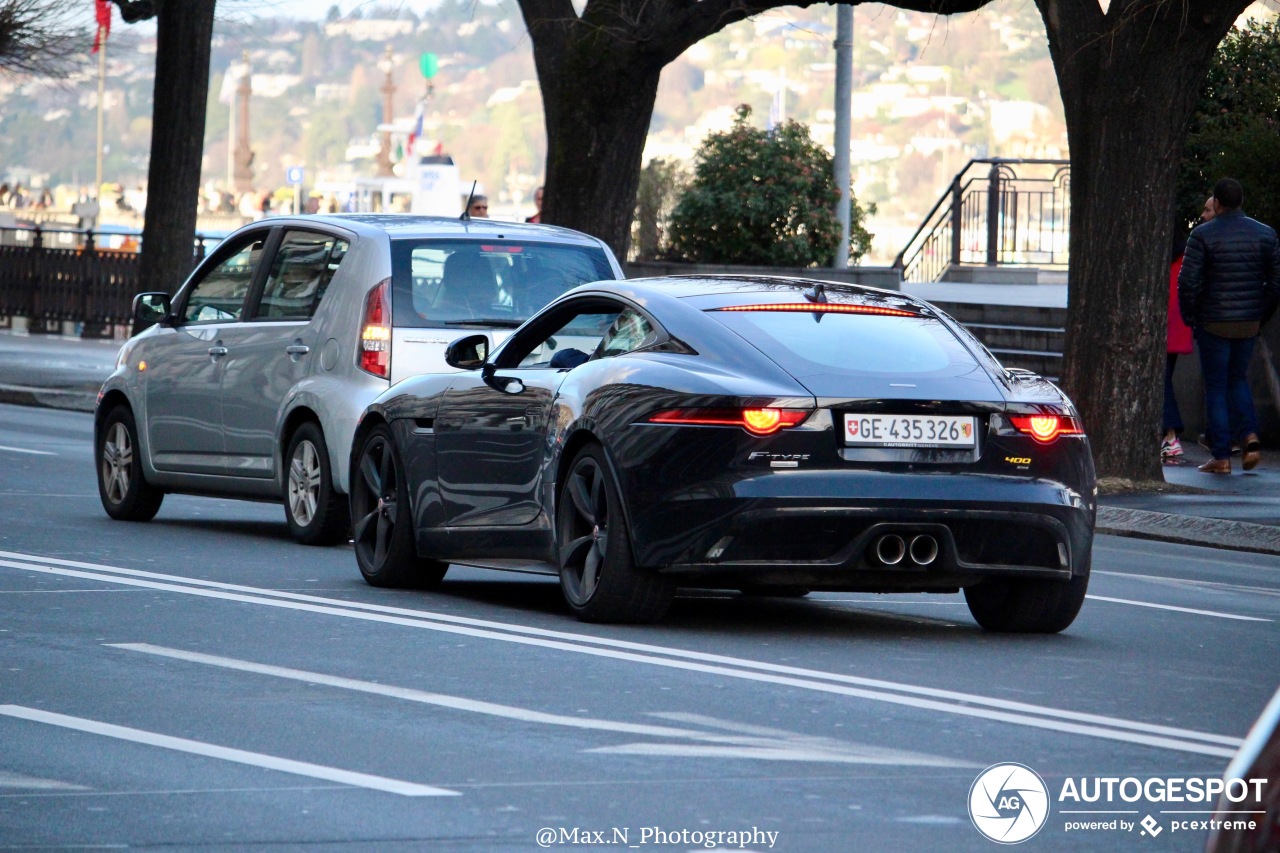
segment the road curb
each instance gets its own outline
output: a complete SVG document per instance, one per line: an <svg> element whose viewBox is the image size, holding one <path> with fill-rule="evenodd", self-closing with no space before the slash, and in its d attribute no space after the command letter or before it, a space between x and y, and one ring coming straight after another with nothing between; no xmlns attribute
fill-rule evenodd
<svg viewBox="0 0 1280 853"><path fill-rule="evenodd" d="M18 405L90 412L95 411L97 399L97 388L91 391L80 389L54 389L26 386L0 384L0 402Z"/></svg>
<svg viewBox="0 0 1280 853"><path fill-rule="evenodd" d="M1280 527L1245 522L1116 507L1099 506L1097 516L1096 533L1106 534L1257 553L1280 555Z"/></svg>

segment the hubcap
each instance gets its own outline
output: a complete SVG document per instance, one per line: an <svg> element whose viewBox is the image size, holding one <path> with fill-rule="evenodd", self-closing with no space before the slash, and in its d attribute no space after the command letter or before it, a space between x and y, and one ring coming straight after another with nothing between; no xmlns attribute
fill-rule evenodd
<svg viewBox="0 0 1280 853"><path fill-rule="evenodd" d="M357 517L354 529L355 547L365 563L375 568L381 568L391 547L397 511L397 486L391 448L384 438L379 437L369 442L361 459L358 478L353 485L355 492L353 504Z"/></svg>
<svg viewBox="0 0 1280 853"><path fill-rule="evenodd" d="M575 602L581 604L589 600L597 588L601 569L607 556L608 536L608 504L603 473L594 459L584 458L573 470L566 485L565 491L569 506L566 511L570 515L560 553L561 563L565 570L568 590Z"/></svg>
<svg viewBox="0 0 1280 853"><path fill-rule="evenodd" d="M129 493L133 452L131 438L128 430L122 422L116 422L110 428L103 445L101 466L104 491L109 501L114 504L122 503Z"/></svg>
<svg viewBox="0 0 1280 853"><path fill-rule="evenodd" d="M315 517L318 504L321 481L321 472L319 456L313 443L308 440L302 440L296 447L290 463L288 490L288 499L291 516L300 527L307 527Z"/></svg>

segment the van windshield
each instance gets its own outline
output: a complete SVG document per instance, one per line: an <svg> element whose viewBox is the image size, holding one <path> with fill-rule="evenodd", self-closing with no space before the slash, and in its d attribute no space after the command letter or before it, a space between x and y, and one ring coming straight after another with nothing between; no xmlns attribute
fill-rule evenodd
<svg viewBox="0 0 1280 853"><path fill-rule="evenodd" d="M399 327L516 327L562 293L585 282L616 279L605 253L597 247L518 242L506 240L487 243L482 240L397 240L392 243L393 285L393 323Z"/></svg>

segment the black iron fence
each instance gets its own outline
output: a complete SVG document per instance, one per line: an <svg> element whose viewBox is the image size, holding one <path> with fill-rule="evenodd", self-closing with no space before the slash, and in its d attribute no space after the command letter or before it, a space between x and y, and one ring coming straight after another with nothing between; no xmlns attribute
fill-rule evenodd
<svg viewBox="0 0 1280 853"><path fill-rule="evenodd" d="M25 316L30 331L59 331L64 321L83 323L85 336L110 336L113 326L129 324L132 298L138 290L139 255L135 236L69 229L36 228L0 227L0 321ZM193 264L204 258L207 239L197 234L193 245ZM127 245L117 248L104 248L124 239Z"/></svg>
<svg viewBox="0 0 1280 853"><path fill-rule="evenodd" d="M1012 159L972 159L956 176L893 264L908 282L938 281L952 265L1022 266L1066 270L1068 257L1069 227L1069 165L1067 160Z"/></svg>

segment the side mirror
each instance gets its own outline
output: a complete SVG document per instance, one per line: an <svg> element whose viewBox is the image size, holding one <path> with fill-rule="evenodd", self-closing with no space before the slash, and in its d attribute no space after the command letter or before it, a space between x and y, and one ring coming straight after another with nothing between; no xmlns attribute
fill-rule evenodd
<svg viewBox="0 0 1280 853"><path fill-rule="evenodd" d="M484 335L475 334L467 336L456 340L449 344L445 351L445 360L448 365L457 369L466 370L480 369L485 363L488 352L488 338Z"/></svg>
<svg viewBox="0 0 1280 853"><path fill-rule="evenodd" d="M169 318L171 311L171 303L170 296L163 292L144 292L135 296L132 305L132 313L134 321L141 325L150 325L158 323L163 323Z"/></svg>

